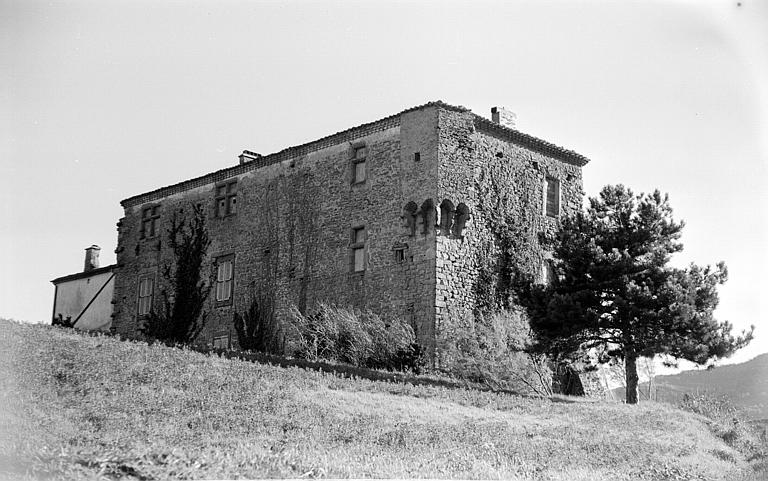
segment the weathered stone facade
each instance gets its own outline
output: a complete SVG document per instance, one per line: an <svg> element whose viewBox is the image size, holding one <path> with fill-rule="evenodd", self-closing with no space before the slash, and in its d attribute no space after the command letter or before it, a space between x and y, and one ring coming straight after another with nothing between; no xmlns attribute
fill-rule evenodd
<svg viewBox="0 0 768 481"><path fill-rule="evenodd" d="M557 180L560 215L579 208L582 199L581 168L588 161L580 155L497 124L460 107L434 102L312 142L267 156L250 155L240 165L124 200L125 215L118 224L117 272L115 282L113 330L125 336L137 335L140 279L151 277L156 294L162 282L160 267L172 258L164 235L173 214L194 203L204 207L211 244L204 271L214 274L217 258L233 258L233 294L229 303L209 299L208 321L202 337L208 340L233 332L232 314L246 310L254 293L271 296L278 311L295 304L303 312L321 301L372 309L411 321L423 346L434 350L437 329L471 315L477 301L479 261L498 252L493 235L493 222L514 217L528 234L526 253L519 261L521 270L536 272L547 255L539 239L557 228L558 217L545 215L545 179ZM222 195L236 198L236 212L223 216ZM364 270L355 271L355 248L364 247ZM356 165L363 158L364 181L356 183ZM364 228L364 244L355 243L355 230ZM160 297L154 294L151 301L156 307Z"/></svg>

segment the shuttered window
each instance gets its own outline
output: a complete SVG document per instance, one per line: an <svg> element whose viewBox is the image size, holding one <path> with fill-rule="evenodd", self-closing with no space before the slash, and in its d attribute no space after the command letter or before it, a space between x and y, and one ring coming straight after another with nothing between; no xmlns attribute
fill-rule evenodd
<svg viewBox="0 0 768 481"><path fill-rule="evenodd" d="M215 292L215 298L218 303L227 303L231 302L233 289L233 276L234 256L231 255L217 258L217 270Z"/></svg>
<svg viewBox="0 0 768 481"><path fill-rule="evenodd" d="M139 281L138 310L138 316L146 316L151 312L154 286L154 279L151 277L142 277Z"/></svg>
<svg viewBox="0 0 768 481"><path fill-rule="evenodd" d="M545 214L552 217L558 217L560 210L560 185L559 180L551 177L546 177L544 194Z"/></svg>
<svg viewBox="0 0 768 481"><path fill-rule="evenodd" d="M352 229L351 244L351 256L352 272L361 272L365 271L365 247L366 235L364 226Z"/></svg>

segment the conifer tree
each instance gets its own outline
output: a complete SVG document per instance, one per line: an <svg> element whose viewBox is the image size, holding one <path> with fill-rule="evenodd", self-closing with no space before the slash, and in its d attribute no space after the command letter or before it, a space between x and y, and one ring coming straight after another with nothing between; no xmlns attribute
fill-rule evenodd
<svg viewBox="0 0 768 481"><path fill-rule="evenodd" d="M562 227L553 242L553 275L548 284L537 284L521 277L516 284L517 299L527 310L538 349L560 359L574 359L587 356L599 363L622 359L626 367L626 403L637 403L637 358L664 355L668 359L685 359L698 364L705 364L730 355L751 341L754 327L734 337L730 323L717 321L712 314L718 303L717 286L727 281L727 271L724 263L703 267L692 264L684 269L669 267L671 255L683 249L679 240L684 223L674 221L667 196L656 191L651 194L635 194L623 186L605 186L597 198L590 198L587 210L562 220Z"/></svg>

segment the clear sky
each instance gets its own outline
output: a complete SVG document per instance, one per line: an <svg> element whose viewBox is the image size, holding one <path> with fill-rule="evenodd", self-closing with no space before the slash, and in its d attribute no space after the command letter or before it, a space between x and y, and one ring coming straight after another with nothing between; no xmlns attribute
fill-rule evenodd
<svg viewBox="0 0 768 481"><path fill-rule="evenodd" d="M490 116L491 106L506 106L518 114L518 129L590 157L584 172L586 194L594 196L605 183L622 183L640 192L658 189L669 193L677 218L685 219L684 252L676 257L675 264L727 262L730 274L717 313L740 329L757 325L755 342L731 360L741 362L768 350L768 227L768 1L595 2L181 2L52 2L0 0L0 283L0 316L32 321L50 321L53 295L50 279L82 270L84 248L94 243L102 247L102 266L113 262L121 199L235 164L243 148L267 154L438 99Z"/></svg>

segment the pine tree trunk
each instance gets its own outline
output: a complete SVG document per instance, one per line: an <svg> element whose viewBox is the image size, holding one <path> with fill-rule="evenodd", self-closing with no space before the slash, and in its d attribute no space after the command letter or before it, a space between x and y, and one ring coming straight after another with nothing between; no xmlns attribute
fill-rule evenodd
<svg viewBox="0 0 768 481"><path fill-rule="evenodd" d="M625 356L626 395L626 404L637 404L638 400L638 378L636 361L637 363L637 355L633 352L628 352Z"/></svg>

